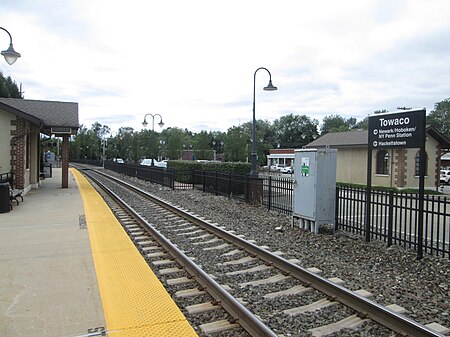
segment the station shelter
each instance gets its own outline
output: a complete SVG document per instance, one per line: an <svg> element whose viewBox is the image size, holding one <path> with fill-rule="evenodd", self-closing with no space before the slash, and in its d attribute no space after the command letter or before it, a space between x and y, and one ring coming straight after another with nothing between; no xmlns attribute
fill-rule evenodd
<svg viewBox="0 0 450 337"><path fill-rule="evenodd" d="M72 102L49 101L7 98L0 98L0 177L12 177L13 188L23 190L24 195L32 188L38 188L42 174L42 160L43 156L41 142L51 137L58 137L62 139L61 146L61 157L62 175L61 188L68 188L69 146L69 138L77 133L79 127L78 116L78 103Z"/></svg>

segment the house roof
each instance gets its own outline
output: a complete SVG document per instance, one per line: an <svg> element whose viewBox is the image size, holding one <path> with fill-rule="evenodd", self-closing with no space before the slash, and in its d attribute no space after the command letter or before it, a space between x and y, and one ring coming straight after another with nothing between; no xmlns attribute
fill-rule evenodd
<svg viewBox="0 0 450 337"><path fill-rule="evenodd" d="M305 148L318 148L327 146L336 148L343 147L367 147L368 143L368 130L356 130L358 131L335 132L326 134L306 145ZM438 141L442 148L446 149L450 148L450 140L440 133L437 129L430 125L426 126L426 132Z"/></svg>
<svg viewBox="0 0 450 337"><path fill-rule="evenodd" d="M68 127L76 129L79 129L78 114L78 103L70 102L50 101L34 100L7 98L0 98L0 109L4 110L22 117L37 125L41 125L44 129L48 129L52 127Z"/></svg>
<svg viewBox="0 0 450 337"><path fill-rule="evenodd" d="M295 153L295 149L270 149L270 153L271 155L282 154L290 154L294 155Z"/></svg>
<svg viewBox="0 0 450 337"><path fill-rule="evenodd" d="M368 130L358 130L354 131L336 132L328 133L318 138L305 146L305 148L313 148L329 146L332 147L360 147L367 146L368 142Z"/></svg>

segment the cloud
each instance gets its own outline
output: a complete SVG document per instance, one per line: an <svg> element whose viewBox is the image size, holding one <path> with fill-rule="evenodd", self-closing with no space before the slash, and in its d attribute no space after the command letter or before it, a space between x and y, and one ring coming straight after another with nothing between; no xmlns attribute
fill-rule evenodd
<svg viewBox="0 0 450 337"><path fill-rule="evenodd" d="M125 125L140 130L143 117L146 113L158 113L164 116L166 127L175 126L192 130L226 130L231 126L251 121L254 71L262 65L271 71L273 83L280 89L274 93L261 90L268 82L268 73L258 71L256 79L256 117L262 119L274 120L288 113L303 114L319 119L331 114L361 118L378 109L394 109L399 105L426 107L430 110L437 102L449 97L450 84L446 78L450 69L449 20L450 2L442 0L424 2L417 0L390 1L386 0L302 2L287 0L280 3L264 0L214 2L203 0L162 2L130 0L126 2L99 0L81 1L59 0L16 0L2 5L2 25L12 33L15 47L23 56L11 68L0 62L0 71L23 85L26 98L77 101L80 107L80 121L85 124L95 120L116 129ZM0 34L0 48L5 42Z"/></svg>

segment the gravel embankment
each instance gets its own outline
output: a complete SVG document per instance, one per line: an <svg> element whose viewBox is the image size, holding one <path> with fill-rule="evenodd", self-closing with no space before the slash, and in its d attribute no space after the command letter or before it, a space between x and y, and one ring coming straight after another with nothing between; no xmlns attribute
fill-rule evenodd
<svg viewBox="0 0 450 337"><path fill-rule="evenodd" d="M314 234L291 226L291 218L231 199L194 190L173 190L137 179L119 175L120 177L164 199L207 218L256 241L260 245L269 246L272 251L283 251L285 258L298 258L304 267L316 267L322 270L321 275L325 277L338 277L345 281L344 286L352 290L364 289L375 295L371 299L383 305L396 304L408 310L408 316L423 324L435 322L450 328L450 260L426 255L421 261L417 260L415 251L395 246L387 248L385 243L378 241L366 243L363 238L343 231L332 234ZM274 228L282 226L282 230L278 231ZM109 171L112 175L118 175Z"/></svg>

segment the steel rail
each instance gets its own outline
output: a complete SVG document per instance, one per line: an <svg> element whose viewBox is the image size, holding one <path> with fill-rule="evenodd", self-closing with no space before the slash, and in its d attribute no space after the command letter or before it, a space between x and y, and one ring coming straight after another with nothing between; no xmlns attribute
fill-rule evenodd
<svg viewBox="0 0 450 337"><path fill-rule="evenodd" d="M149 223L115 193L94 177L84 171L84 173L88 176L112 198L143 226L174 259L207 291L233 318L240 326L252 336L257 337L277 337L277 334L263 323L251 312L236 299L225 290L181 251L158 231L153 225ZM128 188L132 186L134 191L139 193L146 192L141 190L137 191L134 186L126 184ZM114 179L117 183L122 181ZM146 198L149 195L145 194Z"/></svg>
<svg viewBox="0 0 450 337"><path fill-rule="evenodd" d="M445 337L445 336L403 315L399 314L388 308L360 295L310 271L264 249L220 228L214 224L204 220L192 213L187 212L139 188L121 180L98 171L96 172L118 183L128 187L149 198L154 202L177 214L181 217L198 225L229 241L250 253L290 275L308 284L312 287L358 312L360 316L371 319L392 330L398 333L416 337Z"/></svg>

